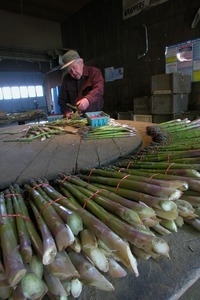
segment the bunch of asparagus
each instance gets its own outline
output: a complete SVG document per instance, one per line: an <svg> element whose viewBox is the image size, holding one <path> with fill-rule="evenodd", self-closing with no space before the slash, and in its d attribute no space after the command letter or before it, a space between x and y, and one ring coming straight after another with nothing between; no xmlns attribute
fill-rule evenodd
<svg viewBox="0 0 200 300"><path fill-rule="evenodd" d="M79 134L82 139L93 140L97 139L118 138L129 137L135 135L135 129L127 125L122 125L112 120L109 124L101 127L92 127L87 124L87 118L77 119L68 119L64 118L64 119L43 123L45 124L36 124L30 125L21 132L5 132L2 134L8 134L12 135L22 133L23 135L14 139L7 139L3 142L28 142L32 141L36 139L40 139L42 141L46 140L47 138L51 138L52 136L66 133L71 134Z"/></svg>
<svg viewBox="0 0 200 300"><path fill-rule="evenodd" d="M115 170L140 178L144 177L154 179L164 180L168 182L175 180L183 181L189 186L182 193L177 201L179 210L183 210L182 214L183 214L181 223L190 223L199 230L199 217L200 191L200 143L198 138L200 134L200 119L189 121L188 119L180 120L179 119L156 125L154 125L147 127L147 133L151 136L153 141L151 145L143 149L141 149L138 155L128 157L123 159L116 164ZM191 205L194 210L194 215L188 215L184 212L191 209Z"/></svg>
<svg viewBox="0 0 200 300"><path fill-rule="evenodd" d="M111 122L107 125L98 127L89 127L87 131L81 133L83 139L93 140L98 139L116 138L120 138L127 137L135 136L135 128L129 126L125 124L126 125L122 125L116 122L112 121L109 121Z"/></svg>
<svg viewBox="0 0 200 300"><path fill-rule="evenodd" d="M101 272L107 272L110 264L113 265L113 276L126 276L126 271L119 265L118 270L112 260L108 261L102 251L98 248L96 238L92 231L83 226L83 218L78 212L84 210L76 207L73 203L69 206L75 210L72 210L51 199L45 191L46 187L57 196L57 192L52 187L45 184L44 189L37 183L33 179L25 188L25 194L16 184L0 194L0 232L1 236L0 287L0 299L41 299L46 295L51 299L66 299L71 294L75 299L81 294L83 284L93 286L106 291L113 291L114 287ZM119 251L121 252L128 247L125 242L115 241L121 247ZM86 214L85 219L89 218L90 222L94 221L91 216ZM67 198L61 195L62 201L68 202ZM96 261L99 271L93 263L91 263ZM110 240L114 239L111 234Z"/></svg>
<svg viewBox="0 0 200 300"><path fill-rule="evenodd" d="M77 176L66 176L61 174L53 183L54 187L45 179L31 180L25 185L23 190L17 185L12 186L1 194L0 200L2 261L1 262L4 288L0 288L0 295L2 299L17 299L17 295L21 295L22 299L41 299L46 294L52 299L64 299L70 294L76 298L81 293L83 285L90 285L106 291L113 291L114 287L111 283L102 273L108 274L114 278L126 276L126 267L138 277L137 256L145 259L163 256L169 257L169 246L162 238L157 237L149 228L157 223L154 210L144 203L130 201L107 190L100 190L95 185L89 184Z"/></svg>
<svg viewBox="0 0 200 300"><path fill-rule="evenodd" d="M186 128L186 139L183 138L183 128L179 143L183 146L178 148L176 126L176 121L170 123L170 130L165 129L167 123L154 128L148 128L148 132L156 132L156 137L160 139L161 143L155 142L135 155L124 158L116 164L105 167L89 170L81 170L79 174L73 175L60 174L50 183L46 178L31 179L21 188L17 185L12 185L0 194L0 243L1 247L0 274L0 299L43 299L46 295L50 299L66 299L70 296L78 298L84 286L93 286L104 291L113 291L114 287L107 277L119 278L127 275L127 269L137 277L139 274L137 260L164 257L169 257L170 247L163 237L176 231L186 223L200 230L200 172L200 164L196 161L191 163L191 159L198 159L198 140L188 138L189 134ZM198 133L195 123L190 128L190 135ZM183 127L187 127L183 121Z"/></svg>
<svg viewBox="0 0 200 300"><path fill-rule="evenodd" d="M12 135L22 133L22 136L14 139L7 139L3 141L5 142L30 142L36 139L41 139L39 140L43 141L48 138L51 138L52 136L66 133L73 134L79 134L85 131L87 121L86 119L75 120L69 119L71 120L64 118L66 119L57 120L50 122L35 124L30 125L22 131L18 132L5 132L2 134L8 134Z"/></svg>
<svg viewBox="0 0 200 300"><path fill-rule="evenodd" d="M164 235L174 230L174 228L167 229L169 225L164 224L164 220L169 222L179 215L177 202L183 190L187 188L184 182L174 180L168 184L161 180L155 180L150 184L148 180L142 184L145 195L138 191L142 187L138 180L136 191L134 191L134 178L125 179L123 173L96 169L93 174L75 176L62 174L51 184L45 179L30 179L22 191L18 185L10 186L0 197L2 266L1 271L3 286L0 290L1 299L18 299L19 295L24 299L41 299L45 294L51 299L67 299L70 293L75 299L80 295L83 285L90 285L106 291L113 291L114 287L111 283L102 273L108 274L114 278L126 276L126 267L138 277L137 256L143 259L156 258L163 256L169 257L169 246L164 239L156 235L155 230ZM121 187L116 185L116 181L126 187L123 192L132 192L132 199L128 195L117 195ZM166 230L160 229L161 225L160 219L163 219L163 226ZM133 202L139 193L141 198ZM163 214L159 220L158 212ZM93 182L96 184L88 183L88 179ZM163 189L163 197L159 196ZM102 186L104 179L107 184ZM98 176L102 180L96 180ZM149 187L151 192L147 193Z"/></svg>

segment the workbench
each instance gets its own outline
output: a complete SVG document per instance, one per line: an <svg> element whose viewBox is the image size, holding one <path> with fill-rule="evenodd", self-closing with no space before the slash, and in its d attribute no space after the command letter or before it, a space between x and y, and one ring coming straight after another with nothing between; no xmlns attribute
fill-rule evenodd
<svg viewBox="0 0 200 300"><path fill-rule="evenodd" d="M7 188L11 183L15 183L22 185L30 178L46 177L49 181L54 179L62 172L69 174L75 173L84 168L90 168L102 166L119 159L119 158L135 151L141 146L142 142L141 136L137 130L133 137L123 138L117 138L94 140L83 140L79 134L62 134L53 136L49 139L42 141L39 139L29 142L5 142L5 140L12 140L22 136L22 132L30 125L27 125L0 127L0 189ZM11 135L10 133L16 133Z"/></svg>
<svg viewBox="0 0 200 300"><path fill-rule="evenodd" d="M82 168L91 168L105 165L139 149L146 146L151 142L151 138L145 134L147 123L131 121L119 121L136 128L136 133L134 137L125 138L98 140L91 141L87 140L82 140L79 135L65 134L53 137L44 141L36 140L33 142L2 142L7 138L12 138L7 132L14 132L25 129L26 125L6 127L0 128L0 132L5 134L0 134L0 190L6 188L12 183L17 183L23 185L28 179L33 178L44 177L50 180L56 178L59 173L75 173ZM126 277L118 279L112 279L106 276L113 284L115 288L115 292L106 292L90 287L84 287L79 300L100 300L109 298L109 300L177 300L194 282L200 278L200 236L198 232L190 226L185 224L177 233L173 233L163 238L168 242L170 249L170 258L163 257L158 260L150 259L146 261L138 259L138 265L139 277L135 277L135 275L126 270L128 274Z"/></svg>

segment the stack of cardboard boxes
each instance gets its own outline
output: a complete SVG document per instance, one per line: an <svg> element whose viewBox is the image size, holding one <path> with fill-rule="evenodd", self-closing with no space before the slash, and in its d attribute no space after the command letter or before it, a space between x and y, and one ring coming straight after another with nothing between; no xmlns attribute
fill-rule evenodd
<svg viewBox="0 0 200 300"><path fill-rule="evenodd" d="M152 92L151 101L151 108L152 120L154 123L158 123L168 121L174 119L176 115L188 111L189 97L191 90L191 76L186 74L176 73L172 73L170 74L161 74L152 76L151 85L151 94Z"/></svg>
<svg viewBox="0 0 200 300"><path fill-rule="evenodd" d="M153 75L151 79L151 96L149 97L147 96L134 99L133 109L134 111L134 120L138 121L158 123L165 122L170 120L175 119L177 114L181 114L188 110L189 98L191 90L191 76L186 74L176 73L169 74L163 74Z"/></svg>
<svg viewBox="0 0 200 300"><path fill-rule="evenodd" d="M149 96L145 96L143 97L135 98L133 101L133 102L134 120L137 121L148 122L152 122L151 107L151 100Z"/></svg>

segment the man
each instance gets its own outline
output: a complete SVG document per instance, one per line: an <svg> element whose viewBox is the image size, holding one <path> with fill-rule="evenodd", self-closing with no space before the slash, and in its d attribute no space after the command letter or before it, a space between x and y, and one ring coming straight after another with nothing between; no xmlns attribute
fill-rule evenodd
<svg viewBox="0 0 200 300"><path fill-rule="evenodd" d="M60 107L61 112L66 118L70 118L72 113L73 113L71 109L67 104L68 103L72 105L77 107L78 109L83 115L87 112L99 111L102 110L104 102L103 98L104 92L104 80L101 71L95 67L89 66L84 65L84 61L79 55L77 51L73 50L69 50L64 54L62 58L63 64L62 69L66 68L66 73L64 74L62 82L58 99L58 103Z"/></svg>

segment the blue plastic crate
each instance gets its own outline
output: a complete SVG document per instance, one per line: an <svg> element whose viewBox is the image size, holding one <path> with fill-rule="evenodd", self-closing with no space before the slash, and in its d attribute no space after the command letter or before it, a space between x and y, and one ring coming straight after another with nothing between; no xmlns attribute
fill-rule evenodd
<svg viewBox="0 0 200 300"><path fill-rule="evenodd" d="M95 127L107 125L109 121L110 117L110 116L102 111L98 111L94 112L90 112L86 113L86 117L88 122L90 126Z"/></svg>

